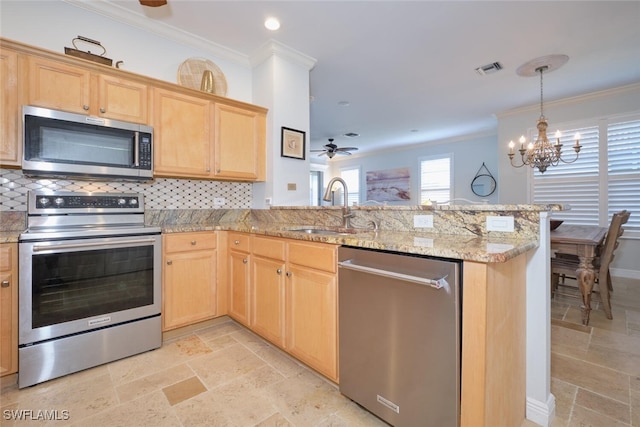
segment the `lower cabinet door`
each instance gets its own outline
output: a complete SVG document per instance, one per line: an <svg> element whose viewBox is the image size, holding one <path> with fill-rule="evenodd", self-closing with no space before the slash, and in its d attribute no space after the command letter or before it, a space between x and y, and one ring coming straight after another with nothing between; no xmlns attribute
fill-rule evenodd
<svg viewBox="0 0 640 427"><path fill-rule="evenodd" d="M230 287L229 292L229 316L247 327L249 326L249 293L250 265L249 261L250 257L249 253L234 251L229 251L229 283Z"/></svg>
<svg viewBox="0 0 640 427"><path fill-rule="evenodd" d="M252 260L251 321L251 329L279 347L284 347L284 313L285 289L284 284L285 266L283 261L274 260L253 256Z"/></svg>
<svg viewBox="0 0 640 427"><path fill-rule="evenodd" d="M335 274L322 272L294 265L290 265L287 272L286 287L287 332L286 343L287 349L291 354L334 381L338 381L337 352L337 279Z"/></svg>
<svg viewBox="0 0 640 427"><path fill-rule="evenodd" d="M206 250L169 254L165 256L164 275L164 285L163 330L172 329L215 317L216 313L216 250Z"/></svg>

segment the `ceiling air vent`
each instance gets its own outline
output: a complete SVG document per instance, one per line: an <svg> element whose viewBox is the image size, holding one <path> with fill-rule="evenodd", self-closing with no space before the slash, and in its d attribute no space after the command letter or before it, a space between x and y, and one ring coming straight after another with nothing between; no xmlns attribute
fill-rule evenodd
<svg viewBox="0 0 640 427"><path fill-rule="evenodd" d="M503 66L498 62L495 62L479 67L475 69L476 72L481 75L485 75L497 72L503 68Z"/></svg>

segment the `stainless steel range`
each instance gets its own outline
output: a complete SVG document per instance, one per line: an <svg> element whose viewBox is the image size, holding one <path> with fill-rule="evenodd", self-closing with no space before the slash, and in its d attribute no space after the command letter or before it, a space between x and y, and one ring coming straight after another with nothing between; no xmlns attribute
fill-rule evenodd
<svg viewBox="0 0 640 427"><path fill-rule="evenodd" d="M144 227L144 199L142 194L90 193L61 192L53 193L30 192L28 198L27 230L19 237L19 367L18 384L21 388L118 359L160 347L162 342L161 327L161 237L159 227Z"/></svg>

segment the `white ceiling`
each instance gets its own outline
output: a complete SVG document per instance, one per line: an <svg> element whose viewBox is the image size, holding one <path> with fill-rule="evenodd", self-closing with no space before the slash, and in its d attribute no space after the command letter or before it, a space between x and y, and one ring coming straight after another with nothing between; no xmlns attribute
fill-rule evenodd
<svg viewBox="0 0 640 427"><path fill-rule="evenodd" d="M254 54L268 39L273 39L318 60L310 74L311 110L310 146L317 149L332 137L339 146L357 146L363 151L450 138L477 133L497 133L496 114L515 108L538 104L540 98L538 77L519 77L515 70L530 59L552 54L567 54L570 59L566 65L544 77L545 102L640 81L640 1L258 1L222 1L168 0L169 5L158 8L141 7L136 0L109 0L128 11L177 28L246 55ZM481 76L473 69L498 60L505 68L498 73ZM268 15L280 19L281 27L277 32L266 31L262 23ZM347 138L341 135L348 132L360 133L359 138ZM339 101L349 101L349 107L339 106ZM538 113L531 117L533 127Z"/></svg>

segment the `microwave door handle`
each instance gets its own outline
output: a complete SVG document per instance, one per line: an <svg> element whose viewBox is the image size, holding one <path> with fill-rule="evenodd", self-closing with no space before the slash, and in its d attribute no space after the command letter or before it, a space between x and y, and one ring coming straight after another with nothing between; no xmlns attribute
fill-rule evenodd
<svg viewBox="0 0 640 427"><path fill-rule="evenodd" d="M138 131L134 132L134 167L139 167L140 163L140 150L139 143L140 145L139 136L140 133L141 132Z"/></svg>

